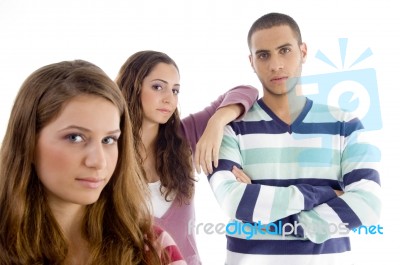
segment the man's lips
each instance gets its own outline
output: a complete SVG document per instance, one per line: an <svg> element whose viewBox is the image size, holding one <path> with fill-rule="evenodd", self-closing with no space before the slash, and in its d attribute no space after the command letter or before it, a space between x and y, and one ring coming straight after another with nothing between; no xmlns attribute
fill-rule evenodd
<svg viewBox="0 0 400 265"><path fill-rule="evenodd" d="M283 77L275 77L270 80L272 81L284 81L288 79L286 76L281 76Z"/></svg>

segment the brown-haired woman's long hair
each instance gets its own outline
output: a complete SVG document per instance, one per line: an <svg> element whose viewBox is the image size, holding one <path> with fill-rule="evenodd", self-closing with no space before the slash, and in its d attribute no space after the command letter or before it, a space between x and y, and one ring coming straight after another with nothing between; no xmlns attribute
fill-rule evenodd
<svg viewBox="0 0 400 265"><path fill-rule="evenodd" d="M147 184L140 174L133 150L133 140L128 109L124 99L116 84L98 67L88 62L78 60L57 63L42 67L30 75L23 84L18 94L11 113L7 130L2 144L0 156L0 264L62 264L68 254L68 244L48 205L43 186L39 180L34 168L36 139L41 129L58 116L64 105L76 96L88 94L102 97L112 102L119 110L121 114L120 128L122 133L118 143L119 154L115 172L98 199L94 204L87 206L82 226L83 237L87 240L90 253L90 264L162 264L157 253L159 249L153 244L154 238L151 217L147 206L148 196L143 191Z"/></svg>
<svg viewBox="0 0 400 265"><path fill-rule="evenodd" d="M170 119L164 124L160 124L159 130L156 142L156 170L160 177L162 188L163 195L168 202L171 194L181 203L188 203L193 196L195 180L193 174L193 166L191 157L192 153L187 140L183 138L181 133L179 112L176 109ZM138 52L129 57L120 69L116 81L127 101L132 122L135 148L136 155L141 158L141 166L145 158L140 156L140 150L144 147L141 138L141 129L143 118L143 112L141 98L142 83L145 77L148 76L157 64L162 63L173 65L179 71L175 62L165 53L147 50ZM145 173L142 165L142 172Z"/></svg>

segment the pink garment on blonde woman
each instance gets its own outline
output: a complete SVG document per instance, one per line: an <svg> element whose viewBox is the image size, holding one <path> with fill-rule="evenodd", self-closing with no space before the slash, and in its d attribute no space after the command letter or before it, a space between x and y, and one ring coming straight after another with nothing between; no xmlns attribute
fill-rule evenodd
<svg viewBox="0 0 400 265"><path fill-rule="evenodd" d="M165 231L161 228L157 226L154 226L154 231L156 238L157 243L158 243L162 250L166 251L168 255L170 258L168 265L187 265L187 264L182 255L176 243L170 235Z"/></svg>

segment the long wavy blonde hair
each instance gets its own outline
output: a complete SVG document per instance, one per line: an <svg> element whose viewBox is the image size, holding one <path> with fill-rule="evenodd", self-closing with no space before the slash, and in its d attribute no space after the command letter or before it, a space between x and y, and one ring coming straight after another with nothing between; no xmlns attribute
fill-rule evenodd
<svg viewBox="0 0 400 265"><path fill-rule="evenodd" d="M84 94L99 96L112 102L119 110L121 115L120 128L122 133L118 143L119 154L115 172L95 203L86 207L86 211L82 226L83 237L87 240L90 251L90 264L161 264L158 247L154 245L154 236L151 218L146 201L149 200L145 181L139 170L133 147L134 146L128 108L122 95L116 84L98 67L86 61L78 60L74 61L65 61L45 66L32 73L24 82L17 96L11 113L7 130L1 146L0 163L0 264L62 264L68 254L68 244L48 205L43 186L39 180L34 167L34 153L37 137L42 128L58 116L65 104L75 97Z"/></svg>

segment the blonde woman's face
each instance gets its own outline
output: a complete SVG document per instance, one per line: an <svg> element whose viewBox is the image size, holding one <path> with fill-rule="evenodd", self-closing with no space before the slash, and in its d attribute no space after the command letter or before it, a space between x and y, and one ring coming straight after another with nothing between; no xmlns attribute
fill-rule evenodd
<svg viewBox="0 0 400 265"><path fill-rule="evenodd" d="M45 188L50 205L55 204L71 204L86 205L94 203L99 197L101 192L111 177L115 169L118 157L118 148L117 141L120 135L120 115L116 106L109 101L97 96L86 95L76 97L66 104L59 116L42 129L37 140L35 167L39 178Z"/></svg>
<svg viewBox="0 0 400 265"><path fill-rule="evenodd" d="M178 71L173 64L158 63L153 69L148 76L144 79L142 83L141 98L143 111L144 123L150 123L163 124L167 122L177 108L178 100L178 95L180 87L180 77Z"/></svg>

